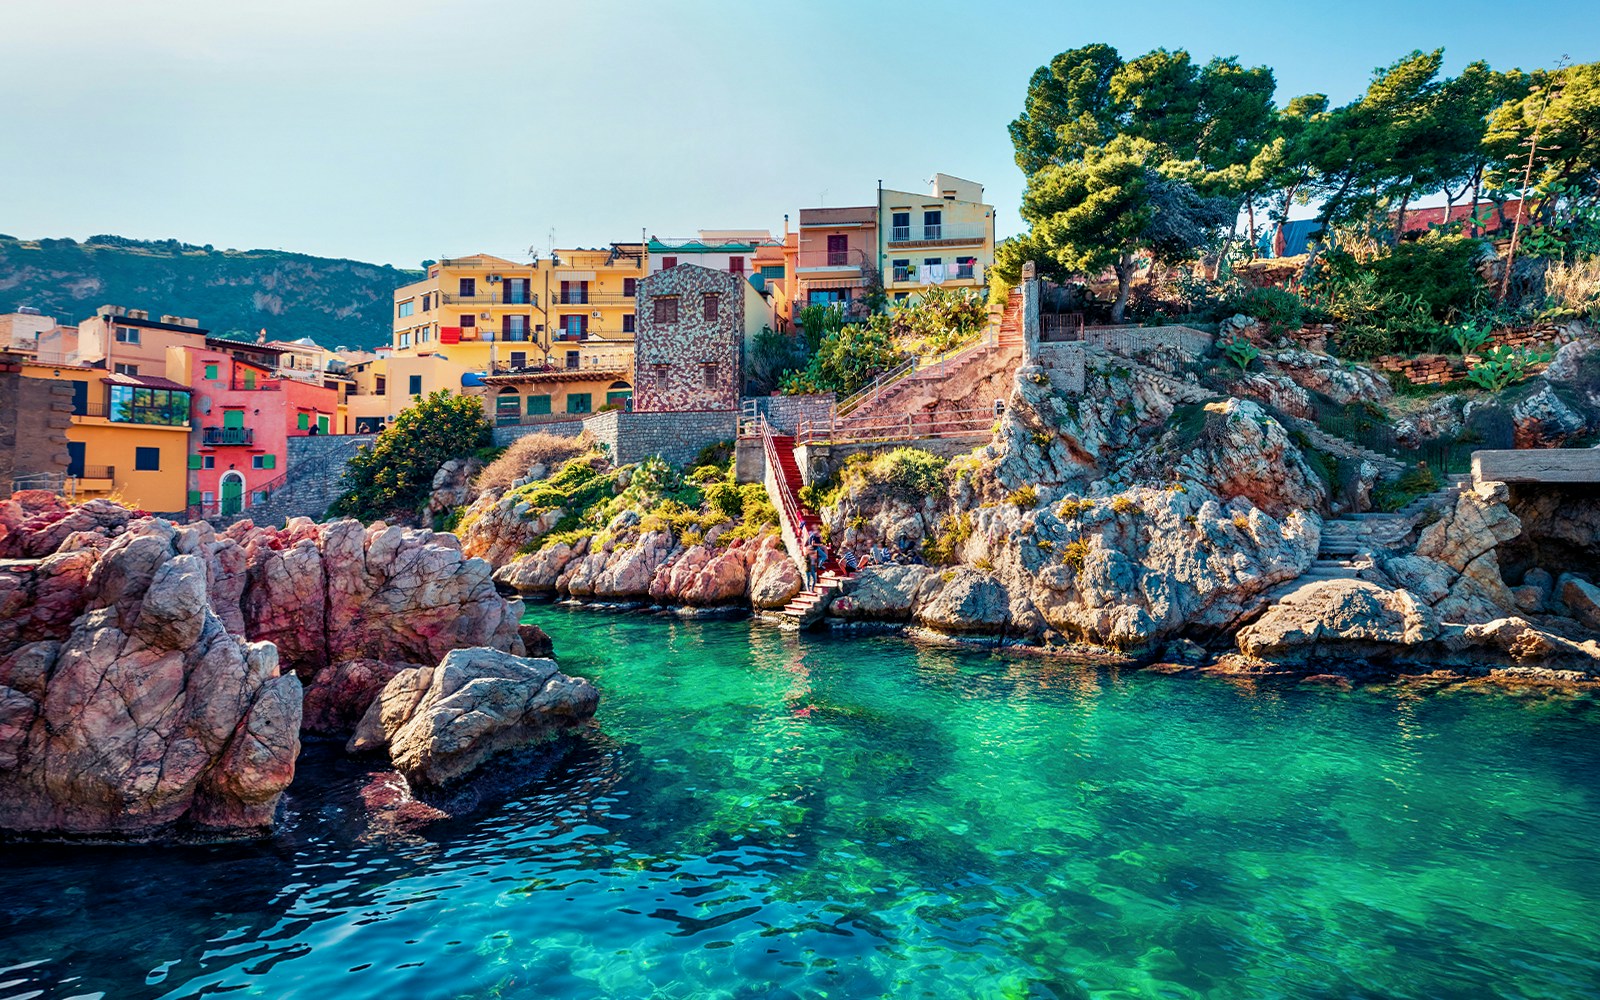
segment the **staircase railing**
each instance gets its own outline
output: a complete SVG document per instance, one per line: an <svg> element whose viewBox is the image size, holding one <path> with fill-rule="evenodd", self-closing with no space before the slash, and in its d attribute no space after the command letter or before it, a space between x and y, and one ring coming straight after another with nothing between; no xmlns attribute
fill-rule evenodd
<svg viewBox="0 0 1600 1000"><path fill-rule="evenodd" d="M917 365L917 358L912 358L890 370L879 374L865 387L839 401L836 405L836 412L842 415L847 414L865 402L875 399L884 388L915 369Z"/></svg>
<svg viewBox="0 0 1600 1000"><path fill-rule="evenodd" d="M767 467L769 490L789 531L793 535L797 548L803 537L804 520L800 501L791 488L784 473L784 465L781 454L770 424L763 417L759 417L760 430Z"/></svg>
<svg viewBox="0 0 1600 1000"><path fill-rule="evenodd" d="M971 434L991 429L997 417L996 407L991 403L988 407L973 409L909 413L901 415L869 416L821 421L802 421L795 434L796 444L886 442L922 440Z"/></svg>

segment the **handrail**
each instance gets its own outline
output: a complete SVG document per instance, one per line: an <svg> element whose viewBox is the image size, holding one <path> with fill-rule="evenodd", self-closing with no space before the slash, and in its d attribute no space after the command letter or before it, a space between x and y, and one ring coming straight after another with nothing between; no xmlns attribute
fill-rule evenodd
<svg viewBox="0 0 1600 1000"><path fill-rule="evenodd" d="M916 368L917 358L912 358L896 367L878 375L866 386L836 403L836 412L840 415L846 415L871 396L875 396L881 389Z"/></svg>
<svg viewBox="0 0 1600 1000"><path fill-rule="evenodd" d="M993 404L988 408L910 413L895 416L861 417L852 419L820 421L803 421L797 429L795 439L798 444L915 440L982 431L991 426L996 416Z"/></svg>
<svg viewBox="0 0 1600 1000"><path fill-rule="evenodd" d="M783 471L783 467L771 426L763 416L760 420L760 429L765 457L769 473L776 487L781 515L785 518L797 544L803 544L804 519L801 514L799 501L790 488Z"/></svg>
<svg viewBox="0 0 1600 1000"><path fill-rule="evenodd" d="M866 387L847 397L836 405L836 411L839 416L846 416L877 395L891 384L910 377L918 377L936 367L940 368L938 375L942 378L945 369L952 361L969 353L993 347L997 338L996 333L987 327L974 338L931 358L913 357L899 366L879 375Z"/></svg>

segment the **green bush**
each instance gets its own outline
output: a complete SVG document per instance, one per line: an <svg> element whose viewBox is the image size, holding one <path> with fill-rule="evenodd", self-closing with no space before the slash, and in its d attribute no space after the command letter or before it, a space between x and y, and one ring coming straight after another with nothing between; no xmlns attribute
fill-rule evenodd
<svg viewBox="0 0 1600 1000"><path fill-rule="evenodd" d="M440 390L419 399L404 410L378 436L371 446L358 452L347 465L345 477L351 488L332 504L332 513L368 520L416 516L430 494L434 475L447 460L469 457L492 445L492 430L479 399Z"/></svg>
<svg viewBox="0 0 1600 1000"><path fill-rule="evenodd" d="M1468 371L1467 377L1475 386L1494 392L1499 392L1524 379L1533 365L1549 361L1553 354L1549 351L1534 352L1525 348L1500 345L1483 353L1481 360Z"/></svg>
<svg viewBox="0 0 1600 1000"><path fill-rule="evenodd" d="M781 390L787 394L808 394L832 391L842 396L852 393L865 386L877 375L900 363L905 357L884 328L868 324L854 324L828 334L822 341L805 370L792 373L784 378Z"/></svg>
<svg viewBox="0 0 1600 1000"><path fill-rule="evenodd" d="M1272 336L1278 336L1302 326L1305 313L1305 304L1298 294L1275 287L1250 288L1226 301L1225 310L1228 314L1242 314L1261 321Z"/></svg>

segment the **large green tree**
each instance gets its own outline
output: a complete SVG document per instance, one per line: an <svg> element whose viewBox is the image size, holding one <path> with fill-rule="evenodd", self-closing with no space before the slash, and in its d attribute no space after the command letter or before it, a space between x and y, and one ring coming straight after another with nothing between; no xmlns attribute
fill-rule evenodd
<svg viewBox="0 0 1600 1000"><path fill-rule="evenodd" d="M349 491L335 502L332 512L365 520L416 517L430 492L434 475L446 461L470 456L492 444L492 430L479 399L441 390L418 399L379 434L373 445L357 453L346 468Z"/></svg>
<svg viewBox="0 0 1600 1000"><path fill-rule="evenodd" d="M1118 132L1119 103L1112 93L1112 79L1123 64L1115 48L1104 44L1093 44L1058 54L1049 64L1036 70L1030 79L1023 113L1008 126L1018 166L1027 176L1050 164L1061 164L1081 157L1086 149L1106 143Z"/></svg>
<svg viewBox="0 0 1600 1000"><path fill-rule="evenodd" d="M1029 177L1021 212L1032 228L1026 238L1008 243L997 256L996 266L1008 280L1016 280L1023 260L1033 257L1051 275L1096 274L1110 268L1118 280L1118 292L1111 312L1114 323L1123 321L1131 283L1141 251L1159 260L1179 260L1193 252L1209 233L1227 222L1232 203L1229 198L1202 195L1177 163L1162 160L1158 147L1148 139L1119 136L1105 145L1087 149L1081 159L1046 166Z"/></svg>
<svg viewBox="0 0 1600 1000"><path fill-rule="evenodd" d="M1593 205L1600 200L1600 63L1584 63L1551 71L1539 70L1527 77L1525 88L1492 111L1484 141L1493 159L1492 178L1503 188L1520 187L1534 134L1539 133L1531 185L1548 190L1560 190L1568 208ZM1550 206L1550 221L1554 221L1555 204Z"/></svg>

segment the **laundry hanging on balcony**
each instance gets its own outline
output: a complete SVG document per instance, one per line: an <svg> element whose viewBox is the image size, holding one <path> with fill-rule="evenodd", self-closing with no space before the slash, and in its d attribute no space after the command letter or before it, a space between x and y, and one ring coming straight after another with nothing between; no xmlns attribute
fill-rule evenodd
<svg viewBox="0 0 1600 1000"><path fill-rule="evenodd" d="M941 263L924 264L920 270L920 284L941 284L945 279L945 266Z"/></svg>

